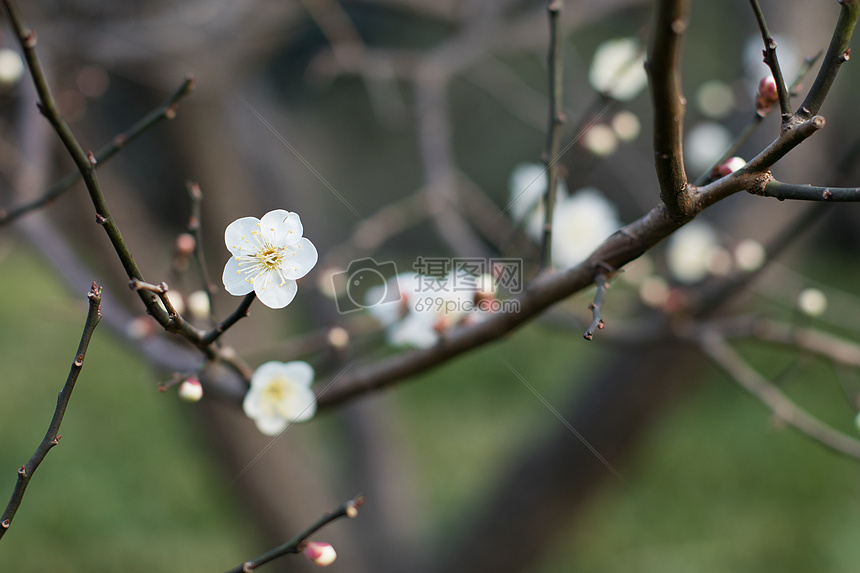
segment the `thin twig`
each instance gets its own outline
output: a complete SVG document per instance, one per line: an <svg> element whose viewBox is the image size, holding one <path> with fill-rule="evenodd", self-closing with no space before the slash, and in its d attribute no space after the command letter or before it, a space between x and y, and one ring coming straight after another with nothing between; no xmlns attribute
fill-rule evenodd
<svg viewBox="0 0 860 573"><path fill-rule="evenodd" d="M210 331L203 335L202 340L204 344L208 345L216 341L220 336L241 319L248 316L250 307L253 302L256 298L256 294L252 291L251 293L247 294L234 312L222 322L217 325Z"/></svg>
<svg viewBox="0 0 860 573"><path fill-rule="evenodd" d="M562 100L563 90L562 79L563 65L561 43L560 21L563 4L562 0L551 0L547 8L549 19L550 40L548 58L549 72L548 76L549 88L549 114L545 153L544 159L547 167L547 187L544 196L545 217L542 236L540 265L543 270L552 265L551 255L552 245L552 227L558 177L558 166L560 143L565 116L562 110Z"/></svg>
<svg viewBox="0 0 860 573"><path fill-rule="evenodd" d="M264 564L284 555L299 553L303 548L310 536L328 524L343 517L354 518L358 515L358 511L364 502L364 497L360 495L346 502L338 508L324 515L301 533L285 543L273 549L226 572L227 573L249 573Z"/></svg>
<svg viewBox="0 0 860 573"><path fill-rule="evenodd" d="M700 348L708 356L733 379L772 410L779 419L827 447L850 457L860 459L860 442L839 432L815 418L792 401L776 387L747 364L744 360L725 340L721 335L714 330L710 330L701 335L699 339Z"/></svg>
<svg viewBox="0 0 860 573"><path fill-rule="evenodd" d="M210 319L213 319L215 314L214 301L217 289L211 278L205 256L203 247L202 232L202 203L203 195L198 183L189 181L186 185L191 203L190 213L187 227L189 233L195 238L195 256L204 286L204 289L208 297Z"/></svg>
<svg viewBox="0 0 860 573"><path fill-rule="evenodd" d="M775 80L782 120L783 123L788 121L792 114L791 106L789 98L789 91L786 87L783 76L776 53L777 44L769 32L763 13L759 4L758 0L750 0L751 5L755 14L765 47L763 54L765 63L768 65Z"/></svg>
<svg viewBox="0 0 860 573"><path fill-rule="evenodd" d="M592 340L596 330L604 328L604 322L602 318L602 307L606 291L608 290L609 286L606 274L598 273L595 278L597 289L593 302L589 305L589 309L592 311L593 319L590 325L583 335L585 340Z"/></svg>
<svg viewBox="0 0 860 573"><path fill-rule="evenodd" d="M95 152L94 155L98 166L109 160L128 144L164 119L171 119L175 117L177 105L181 99L190 94L194 87L194 79L189 75L178 89L172 94L159 106L141 118L126 130L114 136L110 142ZM66 175L50 187L38 198L32 201L7 210L0 210L0 225L8 223L28 213L51 203L58 198L82 178L81 172L77 171Z"/></svg>
<svg viewBox="0 0 860 573"><path fill-rule="evenodd" d="M84 328L73 363L63 389L59 393L55 410L46 434L30 460L18 470L18 478L10 500L3 514L0 518L0 539L9 528L14 517L22 501L26 489L35 471L51 449L58 444L61 437L58 432L68 405L78 377L82 369L83 363L91 337L100 319L101 288L94 282L87 296L89 303L89 309Z"/></svg>
<svg viewBox="0 0 860 573"><path fill-rule="evenodd" d="M816 79L801 106L795 115L803 120L812 118L820 109L835 79L842 64L849 59L850 51L849 44L860 13L860 2L856 0L839 0L841 11L829 46Z"/></svg>

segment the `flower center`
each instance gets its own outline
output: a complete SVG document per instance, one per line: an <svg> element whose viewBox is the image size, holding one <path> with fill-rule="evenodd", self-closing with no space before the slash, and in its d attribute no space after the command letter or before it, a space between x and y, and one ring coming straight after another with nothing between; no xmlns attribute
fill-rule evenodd
<svg viewBox="0 0 860 573"><path fill-rule="evenodd" d="M283 256L281 250L273 247L269 246L256 253L256 257L258 261L258 264L269 270L277 270L281 265Z"/></svg>

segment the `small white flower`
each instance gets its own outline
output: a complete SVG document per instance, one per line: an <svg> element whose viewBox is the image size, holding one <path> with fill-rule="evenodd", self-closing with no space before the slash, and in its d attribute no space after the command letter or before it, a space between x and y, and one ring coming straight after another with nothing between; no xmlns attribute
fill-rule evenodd
<svg viewBox="0 0 860 573"><path fill-rule="evenodd" d="M613 233L621 227L616 208L595 188L588 187L579 190L570 196L566 196L558 200L553 213L552 250L552 260L554 265L561 268L571 267L582 262ZM527 230L535 241L541 240L543 221L543 209L530 219Z"/></svg>
<svg viewBox="0 0 860 573"><path fill-rule="evenodd" d="M529 214L542 207L543 198L548 184L547 167L536 163L524 163L516 166L511 173L509 180L509 191L510 201L508 207L513 221L518 222L522 220ZM559 178L557 182L557 201L563 196L567 194L566 182Z"/></svg>
<svg viewBox="0 0 860 573"><path fill-rule="evenodd" d="M243 409L246 415L254 421L261 433L268 435L278 435L293 422L305 421L314 416L317 407L315 395L311 387L314 377L314 370L308 363L301 361L294 361L286 363L272 361L259 366L252 376L250 388L243 401Z"/></svg>
<svg viewBox="0 0 860 573"><path fill-rule="evenodd" d="M306 275L318 261L318 254L313 244L307 239L302 237L303 229L299 215L285 210L273 210L259 219L252 217L240 218L229 225L225 232L225 244L233 255L226 265L222 277L226 290L234 296L246 295L253 291L263 304L271 308L283 308L293 300L297 291L296 280Z"/></svg>
<svg viewBox="0 0 860 573"><path fill-rule="evenodd" d="M618 100L627 101L634 99L647 84L648 79L644 68L645 52L638 40L634 38L621 38L605 42L599 46L595 53L589 72L589 80L594 89Z"/></svg>
<svg viewBox="0 0 860 573"><path fill-rule="evenodd" d="M701 221L692 221L673 234L669 241L667 252L667 264L672 274L681 282L691 284L701 281L709 274L709 262L713 253L720 248L717 235L710 225Z"/></svg>

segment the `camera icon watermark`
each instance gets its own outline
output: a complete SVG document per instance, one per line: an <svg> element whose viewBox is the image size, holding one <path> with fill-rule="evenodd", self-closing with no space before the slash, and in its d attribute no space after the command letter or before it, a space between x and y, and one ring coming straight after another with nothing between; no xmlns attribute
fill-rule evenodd
<svg viewBox="0 0 860 573"><path fill-rule="evenodd" d="M338 312L344 314L367 308L400 300L401 294L397 281L387 280L397 275L396 264L390 261L380 263L370 257L351 261L346 270L332 274L332 280L336 293L342 289L344 296L339 296L336 300Z"/></svg>

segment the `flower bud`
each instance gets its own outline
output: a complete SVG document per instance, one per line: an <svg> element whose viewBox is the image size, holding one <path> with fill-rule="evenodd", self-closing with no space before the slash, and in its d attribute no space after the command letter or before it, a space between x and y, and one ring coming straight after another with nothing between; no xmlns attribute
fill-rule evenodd
<svg viewBox="0 0 860 573"><path fill-rule="evenodd" d="M211 310L209 296L204 290L197 290L188 295L186 303L189 311L194 318L200 320L205 320L209 318Z"/></svg>
<svg viewBox="0 0 860 573"><path fill-rule="evenodd" d="M774 104L778 102L778 92L776 83L773 76L766 76L760 81L756 96L756 109L759 114L764 115L768 113Z"/></svg>
<svg viewBox="0 0 860 573"><path fill-rule="evenodd" d="M197 402L202 398L203 394L202 386L197 378L189 378L180 385L178 392L179 397L184 401L191 403Z"/></svg>
<svg viewBox="0 0 860 573"><path fill-rule="evenodd" d="M334 562L337 556L335 550L332 545L324 542L309 542L304 551L305 556L313 563L320 566L327 566Z"/></svg>
<svg viewBox="0 0 860 573"><path fill-rule="evenodd" d="M176 253L178 256L187 257L193 254L196 247L196 240L194 236L189 233L183 233L177 236L175 244Z"/></svg>
<svg viewBox="0 0 860 573"><path fill-rule="evenodd" d="M746 162L743 158L735 156L727 160L721 164L717 168L717 173L721 176L725 176L730 174L736 171L746 165Z"/></svg>

